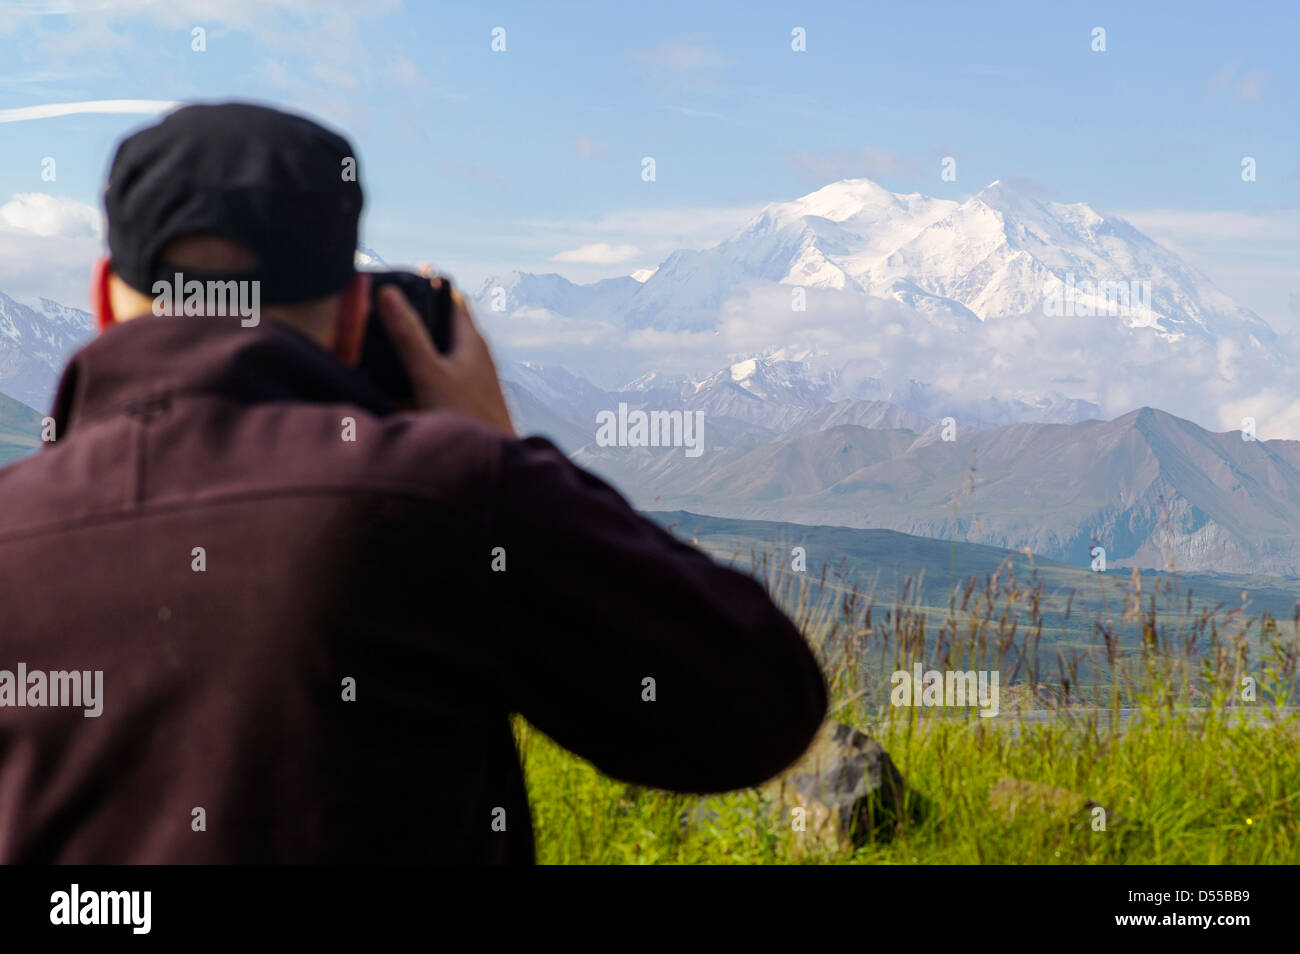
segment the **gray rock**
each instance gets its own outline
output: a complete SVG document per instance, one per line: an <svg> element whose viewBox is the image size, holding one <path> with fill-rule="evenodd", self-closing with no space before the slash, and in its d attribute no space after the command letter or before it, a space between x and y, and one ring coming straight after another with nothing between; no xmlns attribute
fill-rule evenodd
<svg viewBox="0 0 1300 954"><path fill-rule="evenodd" d="M779 809L785 825L793 825L798 817L795 809L803 809L803 821L810 845L842 850L860 846L870 841L888 839L906 816L920 809L917 796L906 797L905 781L880 743L847 725L828 720L798 763L763 787L763 791Z"/></svg>

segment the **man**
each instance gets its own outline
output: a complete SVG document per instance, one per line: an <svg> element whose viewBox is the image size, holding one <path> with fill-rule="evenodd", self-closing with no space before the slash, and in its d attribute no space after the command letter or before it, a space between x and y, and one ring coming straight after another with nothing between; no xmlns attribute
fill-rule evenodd
<svg viewBox="0 0 1300 954"><path fill-rule="evenodd" d="M797 759L814 734L827 707L823 679L808 646L754 580L721 567L633 512L621 497L541 438L516 438L489 353L462 301L455 310L451 350L438 353L403 295L386 289L381 316L414 384L417 410L397 410L354 370L368 314L369 278L352 270L362 196L349 143L309 121L258 106L230 104L186 107L120 145L106 185L109 258L98 266L92 287L101 336L71 359L54 400L54 440L40 454L0 471L0 668L14 674L0 685L0 862L145 863L298 862L529 862L534 858L528 806L509 719L515 712L613 777L651 786L706 793L757 784ZM258 284L258 316L160 316L177 275Z"/></svg>

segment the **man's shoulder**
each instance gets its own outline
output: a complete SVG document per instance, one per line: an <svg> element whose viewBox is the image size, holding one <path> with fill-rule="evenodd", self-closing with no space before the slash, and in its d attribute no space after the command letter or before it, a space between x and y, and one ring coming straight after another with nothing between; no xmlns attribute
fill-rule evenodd
<svg viewBox="0 0 1300 954"><path fill-rule="evenodd" d="M141 510L186 508L262 498L328 494L380 494L434 505L448 513L489 510L495 499L508 438L466 415L449 412L375 414L348 403L269 402L247 405L224 402L191 404L179 400L170 413L149 423L146 434L124 416L104 419L0 470L0 497L7 503L0 518L0 538L73 526Z"/></svg>
<svg viewBox="0 0 1300 954"><path fill-rule="evenodd" d="M445 411L377 414L347 403L286 403L257 405L234 414L234 455L243 461L245 470L272 484L338 485L398 491L421 496L440 496L472 489L479 490L497 479L507 438L479 421L460 413Z"/></svg>

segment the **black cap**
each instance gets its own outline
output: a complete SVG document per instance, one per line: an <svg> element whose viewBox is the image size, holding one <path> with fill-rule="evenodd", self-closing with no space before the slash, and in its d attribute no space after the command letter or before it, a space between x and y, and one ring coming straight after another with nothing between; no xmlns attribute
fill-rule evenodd
<svg viewBox="0 0 1300 954"><path fill-rule="evenodd" d="M305 118L258 105L229 103L186 106L121 142L111 166L105 196L111 264L115 273L134 289L150 295L156 281L172 282L175 270L159 260L162 249L173 239L196 233L216 234L245 246L257 255L259 268L238 278L259 281L262 303L285 304L321 298L341 290L352 277L362 199L354 151L346 139Z"/></svg>

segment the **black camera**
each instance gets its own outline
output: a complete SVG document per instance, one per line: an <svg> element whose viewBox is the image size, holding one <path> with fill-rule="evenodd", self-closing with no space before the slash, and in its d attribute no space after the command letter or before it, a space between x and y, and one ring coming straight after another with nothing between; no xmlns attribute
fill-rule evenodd
<svg viewBox="0 0 1300 954"><path fill-rule="evenodd" d="M377 305L379 290L387 285L396 285L415 308L439 353L445 353L450 349L452 310L454 306L451 284L445 277L434 281L411 271L369 272L371 280L370 310L357 371L398 404L411 404L414 399L411 383L401 359L387 333Z"/></svg>

